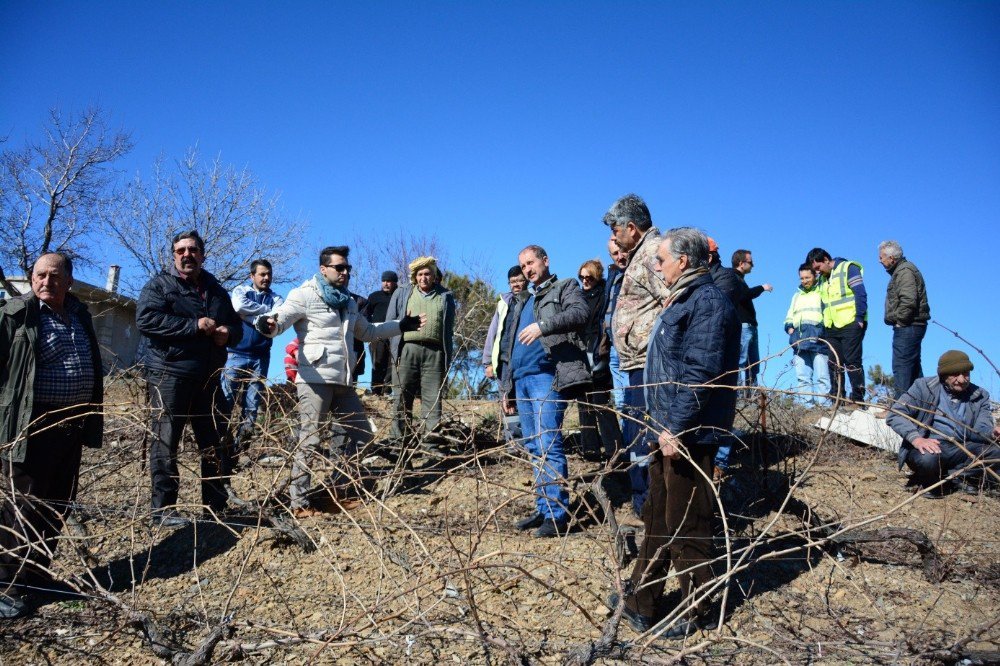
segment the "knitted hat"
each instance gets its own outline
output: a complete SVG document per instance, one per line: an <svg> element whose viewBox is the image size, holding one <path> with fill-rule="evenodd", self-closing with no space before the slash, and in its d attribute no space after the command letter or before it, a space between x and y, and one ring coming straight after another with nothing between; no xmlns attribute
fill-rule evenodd
<svg viewBox="0 0 1000 666"><path fill-rule="evenodd" d="M967 354L958 350L950 350L943 353L938 362L937 373L940 376L946 376L967 373L971 372L974 367Z"/></svg>
<svg viewBox="0 0 1000 666"><path fill-rule="evenodd" d="M393 271L384 271L381 276L381 281L386 282L386 281L391 282L398 283L398 275Z"/></svg>
<svg viewBox="0 0 1000 666"><path fill-rule="evenodd" d="M432 269L436 274L440 274L436 260L433 256L427 256L425 257L419 257L410 263L408 267L410 272L410 279L411 283L416 284L416 273L423 269Z"/></svg>

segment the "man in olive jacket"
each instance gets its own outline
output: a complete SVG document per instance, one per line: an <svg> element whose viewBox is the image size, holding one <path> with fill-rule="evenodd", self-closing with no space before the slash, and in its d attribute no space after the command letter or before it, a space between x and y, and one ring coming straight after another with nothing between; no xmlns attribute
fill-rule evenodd
<svg viewBox="0 0 1000 666"><path fill-rule="evenodd" d="M32 295L0 302L0 468L4 477L0 494L0 619L16 618L28 612L22 593L26 576L44 574L65 518L75 497L83 446L101 447L103 432L103 390L101 356L91 317L85 306L68 291L72 283L72 260L62 253L47 253L37 259L31 273Z"/></svg>
<svg viewBox="0 0 1000 666"><path fill-rule="evenodd" d="M886 293L884 322L893 328L892 359L895 399L900 398L923 373L921 362L921 347L930 317L930 312L925 283L921 273L914 264L906 259L899 243L889 239L879 244L879 260L891 277Z"/></svg>
<svg viewBox="0 0 1000 666"><path fill-rule="evenodd" d="M242 322L233 307L228 293L213 276L202 268L204 260L204 242L195 230L174 236L172 248L173 265L147 281L138 300L136 317L138 330L149 340L145 360L147 387L152 413L150 453L153 523L163 527L182 527L190 522L176 511L179 483L177 448L185 424L189 419L201 454L201 500L211 511L223 511L227 503L226 479L231 471L230 453L221 436L224 428L217 405L222 403L220 372L227 359L227 346L236 347L243 335Z"/></svg>
<svg viewBox="0 0 1000 666"><path fill-rule="evenodd" d="M519 253L519 265L532 288L516 294L505 318L501 343L501 389L504 413L513 414L515 408L510 395L515 396L525 447L530 455L534 473L536 509L533 514L517 522L516 527L521 531L536 528L536 537L553 537L565 532L569 521L566 482L568 471L561 432L567 401L573 398L570 390L590 386L591 376L582 336L590 311L577 282L572 279L560 280L549 272L549 260L544 248L532 244Z"/></svg>

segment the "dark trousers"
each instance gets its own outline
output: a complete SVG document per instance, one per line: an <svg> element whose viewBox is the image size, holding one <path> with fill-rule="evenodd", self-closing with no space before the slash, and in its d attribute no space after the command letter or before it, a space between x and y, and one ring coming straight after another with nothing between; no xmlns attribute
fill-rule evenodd
<svg viewBox="0 0 1000 666"><path fill-rule="evenodd" d="M823 337L830 344L834 352L830 356L831 396L842 398L846 396L844 377L845 369L851 385L850 400L857 402L863 402L865 393L865 375L862 362L863 350L863 340L866 329L854 323L842 328L826 328Z"/></svg>
<svg viewBox="0 0 1000 666"><path fill-rule="evenodd" d="M610 459L623 447L623 437L616 414L610 400L612 384L610 375L598 375L594 380L593 390L585 392L578 404L581 435L581 448L585 454L593 456L600 455L602 451Z"/></svg>
<svg viewBox="0 0 1000 666"><path fill-rule="evenodd" d="M970 467L972 460L967 453L953 443L941 440L940 444L941 454L923 454L913 448L909 448L904 462L914 472L914 480L924 486L931 485L958 470L966 468L958 477L968 482L976 481L984 476L983 468L977 465ZM967 442L963 445L972 454L995 472L1000 473L1000 446L976 442Z"/></svg>
<svg viewBox="0 0 1000 666"><path fill-rule="evenodd" d="M32 426L28 438L25 460L21 462L0 461L3 488L0 492L0 593L6 592L9 584L22 583L30 576L48 567L66 516L76 495L82 448L82 418L73 418L72 414L62 411L50 417L44 416ZM46 412L42 406L36 406L34 418Z"/></svg>
<svg viewBox="0 0 1000 666"><path fill-rule="evenodd" d="M643 505L645 502L649 486L648 447L643 439L643 421L646 411L643 372L642 368L628 371L629 386L624 389L624 413L622 427L624 442L628 449L630 462L629 475L632 492L633 509L636 515L641 515Z"/></svg>
<svg viewBox="0 0 1000 666"><path fill-rule="evenodd" d="M369 345L370 354L372 362L371 383L371 390L374 395L383 395L391 390L389 383L391 380L390 370L391 362L391 354L388 340L374 340Z"/></svg>
<svg viewBox="0 0 1000 666"><path fill-rule="evenodd" d="M217 407L221 399L221 386L217 375L204 379L183 378L159 372L150 372L147 385L152 415L149 461L152 490L151 504L154 512L177 504L179 481L177 449L185 424L190 422L201 456L201 494L203 504L217 511L225 509L227 501L226 483L231 470L230 453L221 436L225 426Z"/></svg>
<svg viewBox="0 0 1000 666"><path fill-rule="evenodd" d="M710 483L702 474L711 479L714 449L692 451L693 464L683 458L665 459L657 452L649 467L649 496L642 513L645 534L631 577L633 593L627 600L630 609L648 617L656 617L658 603L663 594L665 578L672 563L676 570L682 596L681 605L685 605L694 590L712 579L711 569L713 534L712 527L715 510ZM702 614L707 604L703 602L686 614L690 617Z"/></svg>
<svg viewBox="0 0 1000 666"><path fill-rule="evenodd" d="M921 344L927 329L926 324L905 326L897 326L893 328L892 353L892 367L894 383L894 396L897 400L907 391L916 379L923 376L921 361Z"/></svg>
<svg viewBox="0 0 1000 666"><path fill-rule="evenodd" d="M399 439L415 435L417 429L410 426L410 417L415 398L419 394L421 402L421 419L423 423L423 432L428 433L434 430L440 422L442 410L442 392L445 379L445 351L439 347L410 342L403 345L395 372L394 411L391 432L393 437Z"/></svg>

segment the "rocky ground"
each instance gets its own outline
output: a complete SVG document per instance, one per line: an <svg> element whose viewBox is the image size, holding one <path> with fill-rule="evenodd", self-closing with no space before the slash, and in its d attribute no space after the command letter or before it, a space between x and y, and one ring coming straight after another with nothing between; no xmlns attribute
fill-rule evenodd
<svg viewBox="0 0 1000 666"><path fill-rule="evenodd" d="M178 531L151 530L147 523L148 481L142 442L144 417L137 391L119 387L112 405L105 450L87 452L77 514L84 527L69 530L51 569L83 594L76 598L49 598L29 618L5 623L0 642L3 663L360 663L624 663L682 660L693 663L954 663L961 658L995 658L1000 634L1000 501L993 496L953 494L937 499L914 495L891 456L812 429L816 415L769 403L763 430L757 405L742 407L739 423L745 444L740 467L722 492L730 538L718 569L728 571L724 627L672 643L636 634L605 605L606 596L631 569L623 567L596 486L610 498L618 523L630 529L623 482L573 454L570 459L575 519L570 535L543 541L513 530L512 523L531 508L530 468L522 457L501 443L493 404L449 404L447 412L466 424L453 427L454 447L393 464L382 458L369 459L372 477L357 507L294 521L283 504L288 468L248 464L233 481L236 494L259 509L219 520L209 517ZM250 455L287 448L288 426L277 403ZM912 542L896 538L860 544L834 542L887 527L907 528L927 537L926 560ZM185 443L181 501L197 504L197 461L192 443ZM388 401L365 398L378 426L384 424Z"/></svg>

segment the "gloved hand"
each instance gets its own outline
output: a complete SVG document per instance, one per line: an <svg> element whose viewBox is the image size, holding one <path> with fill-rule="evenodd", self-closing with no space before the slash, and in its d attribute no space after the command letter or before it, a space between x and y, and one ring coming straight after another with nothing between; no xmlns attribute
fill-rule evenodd
<svg viewBox="0 0 1000 666"><path fill-rule="evenodd" d="M404 315L399 321L399 326L401 331L406 332L415 331L420 329L423 323L420 316L414 315Z"/></svg>

